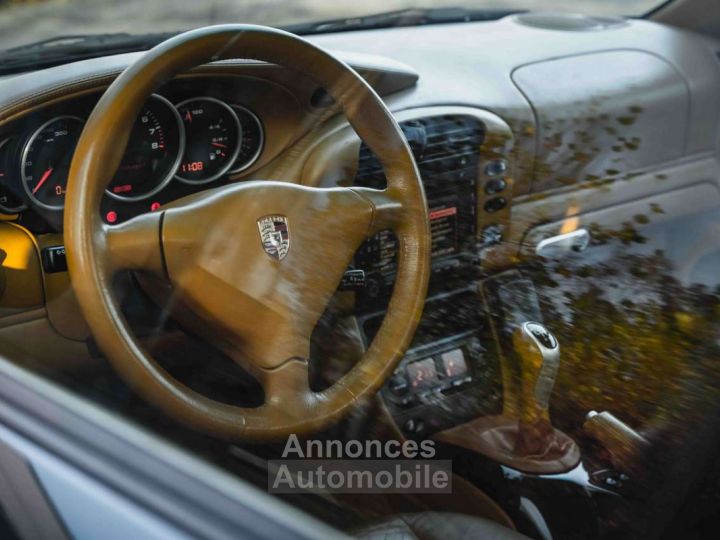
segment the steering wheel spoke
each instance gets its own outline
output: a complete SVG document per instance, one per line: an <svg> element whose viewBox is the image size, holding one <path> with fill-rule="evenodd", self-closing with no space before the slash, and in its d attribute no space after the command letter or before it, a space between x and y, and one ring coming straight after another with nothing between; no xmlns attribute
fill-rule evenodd
<svg viewBox="0 0 720 540"><path fill-rule="evenodd" d="M258 378L265 392L265 406L272 409L286 409L288 402L301 403L307 400L312 394L309 385L309 367L307 361L303 359L291 359L280 366L272 369L261 369L258 374Z"/></svg>
<svg viewBox="0 0 720 540"><path fill-rule="evenodd" d="M159 275L164 274L164 268L160 238L160 231L162 214L158 212L150 212L136 217L122 224L111 226L104 225L101 230L104 240L106 269L112 272L122 270L140 270L152 272Z"/></svg>
<svg viewBox="0 0 720 540"><path fill-rule="evenodd" d="M371 206L373 210L373 219L367 235L371 236L383 230L394 230L401 224L403 214L406 209L399 193L390 189L381 190L363 187L353 187L352 190L366 200Z"/></svg>

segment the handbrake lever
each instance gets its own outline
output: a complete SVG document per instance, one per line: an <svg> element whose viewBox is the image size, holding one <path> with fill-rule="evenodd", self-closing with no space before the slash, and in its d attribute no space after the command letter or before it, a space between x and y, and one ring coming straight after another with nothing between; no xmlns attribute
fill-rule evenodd
<svg viewBox="0 0 720 540"><path fill-rule="evenodd" d="M649 442L645 437L610 413L606 411L600 412L590 411L583 426L584 431L603 445L612 457L613 465L621 472L631 474L641 472L643 456L650 446Z"/></svg>

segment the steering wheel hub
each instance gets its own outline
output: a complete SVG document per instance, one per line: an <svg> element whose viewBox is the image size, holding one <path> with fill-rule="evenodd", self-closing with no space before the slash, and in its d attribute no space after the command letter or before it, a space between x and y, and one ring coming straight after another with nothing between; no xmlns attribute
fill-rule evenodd
<svg viewBox="0 0 720 540"><path fill-rule="evenodd" d="M293 358L308 359L310 335L373 221L373 208L370 201L351 189L313 189L294 184L274 182L253 182L233 185L178 201L178 205L165 211L160 236L168 278L188 309L226 331L226 338L236 343L247 361L265 369L275 368ZM283 215L285 226L292 229L292 249L284 251L284 257L268 256L267 242L258 231L258 216Z"/></svg>

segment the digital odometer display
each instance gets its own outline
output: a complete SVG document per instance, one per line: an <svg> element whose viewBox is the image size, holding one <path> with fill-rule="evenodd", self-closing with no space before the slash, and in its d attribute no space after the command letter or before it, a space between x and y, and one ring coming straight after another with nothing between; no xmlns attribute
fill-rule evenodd
<svg viewBox="0 0 720 540"><path fill-rule="evenodd" d="M202 184L219 178L229 171L239 154L241 145L242 131L238 116L230 106L214 98L200 97L181 102L177 107L183 122L187 140L184 153L177 176L181 181L192 184Z"/></svg>
<svg viewBox="0 0 720 540"><path fill-rule="evenodd" d="M21 176L23 188L30 199L39 206L48 210L61 210L64 206L64 200L70 164L84 124L83 119L72 116L58 116L44 123L32 133L25 144L22 154L21 163Z"/></svg>
<svg viewBox="0 0 720 540"><path fill-rule="evenodd" d="M176 109L169 101L158 95L152 95L141 111L133 126L123 158L106 192L111 196L118 199L133 201L141 200L153 195L162 189L173 177L180 160L184 139L183 126Z"/></svg>

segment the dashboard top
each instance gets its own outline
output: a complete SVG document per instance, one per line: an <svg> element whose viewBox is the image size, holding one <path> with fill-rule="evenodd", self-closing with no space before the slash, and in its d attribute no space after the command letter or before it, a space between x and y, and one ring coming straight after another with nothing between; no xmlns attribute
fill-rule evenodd
<svg viewBox="0 0 720 540"><path fill-rule="evenodd" d="M597 86L597 60L602 53L617 52L603 60L607 79L601 86L607 97L632 96L631 107L639 100L658 104L647 109L660 114L681 104L683 112L676 115L679 151L659 159L679 159L716 150L720 102L716 99L720 78L716 53L720 48L718 41L647 21L633 20L605 29L585 32L535 28L519 23L513 16L497 21L351 32L312 36L308 39L334 52L361 73L395 112L413 108L447 105L476 107L493 112L508 122L515 136L518 168L513 190L520 195L535 189L558 188L558 184L536 182L545 144L542 123L547 120L546 110L562 110L578 104L570 101ZM329 131L345 124L314 82L286 68L249 60L232 60L201 66L157 92L178 106L184 100L206 97L220 101L213 107L248 111L262 127L257 159L242 166L232 166L211 177L233 181L256 174L275 179L291 178L302 166L285 161L273 164L273 159L290 150L301 157ZM141 53L130 53L85 61L0 79L0 154L13 148L7 137L25 138L15 151L22 155L14 161L25 164L22 153L32 147L28 143L40 126L37 119L51 120L50 112L78 106L86 116L99 93ZM543 81L544 99L538 101L529 90L550 70L527 71L527 67L555 62L568 58L580 58L569 77L578 79L572 94L548 92L553 82ZM650 55L657 64L639 84L622 76L630 53ZM673 80L677 98L663 103L650 90L658 81ZM177 173L164 175L162 179L176 178L170 185L192 184ZM212 81L222 81L231 91L204 89ZM185 84L192 90L178 92L171 87ZM642 129L652 134L653 118ZM590 110L577 109L578 116L590 116ZM529 83L518 74L532 74ZM47 168L35 171L40 179ZM123 199L118 192L109 199ZM565 68L561 62L554 73ZM190 175L203 176L198 170Z"/></svg>
<svg viewBox="0 0 720 540"><path fill-rule="evenodd" d="M561 188L560 183L533 182L545 150L541 130L543 120L542 113L550 104L559 111L571 109L576 117L590 117L593 113L592 107L568 101L564 95L553 91L544 96L548 99L539 105L525 94L515 80L515 74L524 67L571 58L581 59L567 76L579 80L575 89L586 96L594 93L596 81L593 76L600 70L606 81L599 99L610 101L632 97L653 104L660 96L661 81L648 81L650 89L639 88L624 75L625 65L604 62L600 69L595 55L612 51L641 53L653 57L680 78L687 95L685 124L677 127L683 140L682 159L695 155L715 153L718 143L720 69L717 54L720 49L720 40L644 20L628 20L626 24L595 31L569 31L534 28L518 23L512 16L493 22L430 26L331 34L313 37L312 41L331 50L356 51L371 54L386 54L413 67L419 75L419 81L412 91L392 95L387 102L392 111L438 103L475 106L491 111L508 121L515 134L521 170L515 184L519 194ZM666 130L665 118L657 116L649 130ZM656 160L665 158L661 151L654 156Z"/></svg>

